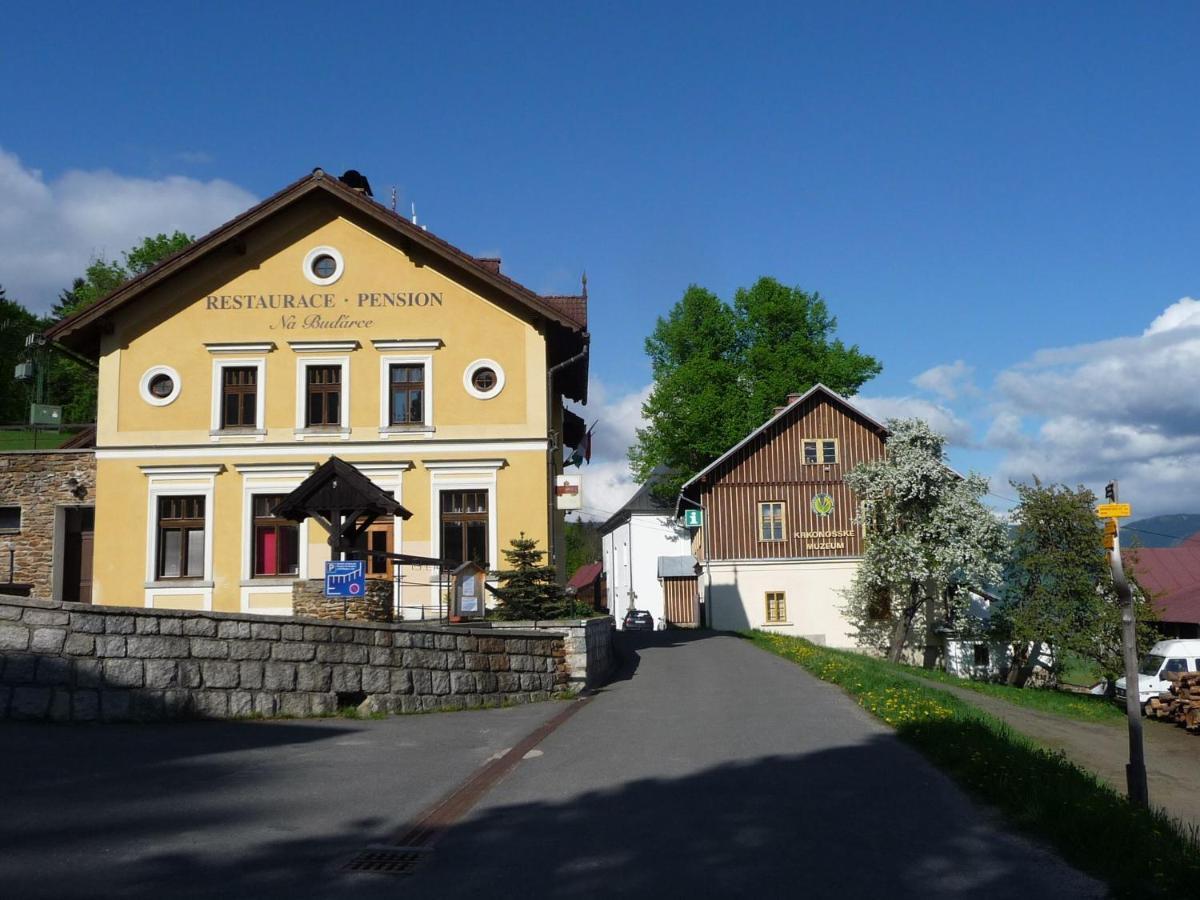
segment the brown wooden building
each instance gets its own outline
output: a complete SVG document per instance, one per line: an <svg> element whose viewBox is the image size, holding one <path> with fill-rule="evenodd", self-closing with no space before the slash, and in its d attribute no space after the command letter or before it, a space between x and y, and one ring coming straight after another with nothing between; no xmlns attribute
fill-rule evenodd
<svg viewBox="0 0 1200 900"><path fill-rule="evenodd" d="M848 587L864 550L858 500L843 479L846 472L863 462L884 456L887 428L821 384L802 395L793 395L769 420L683 485L677 513L681 518L688 509L702 509L704 523L693 534L694 554L704 567L701 582L709 625L723 629L766 628L799 635L837 647L854 644L841 611L841 591Z"/></svg>

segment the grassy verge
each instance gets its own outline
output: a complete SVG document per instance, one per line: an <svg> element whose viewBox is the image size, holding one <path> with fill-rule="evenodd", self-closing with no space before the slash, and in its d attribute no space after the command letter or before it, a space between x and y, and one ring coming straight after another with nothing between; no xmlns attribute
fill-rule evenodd
<svg viewBox="0 0 1200 900"><path fill-rule="evenodd" d="M1070 693L1049 689L1012 687L1005 685L959 678L940 671L900 665L896 670L902 673L976 692L988 696L1003 700L1012 704L1082 721L1118 724L1124 721L1125 715L1123 708L1102 697Z"/></svg>
<svg viewBox="0 0 1200 900"><path fill-rule="evenodd" d="M36 435L36 449L34 432L30 429L21 429L17 430L0 430L0 451L40 449L55 449L73 435L67 431L59 431L39 430Z"/></svg>
<svg viewBox="0 0 1200 900"><path fill-rule="evenodd" d="M747 632L745 636L762 648L801 665L821 679L841 686L865 709L896 729L898 734L977 797L995 807L1019 827L1051 843L1068 862L1107 882L1117 897L1193 896L1200 879L1200 846L1174 822L1160 813L1137 809L1108 786L1062 756L1040 748L998 720L950 694L920 683L883 661L822 648L801 639L760 632Z"/></svg>

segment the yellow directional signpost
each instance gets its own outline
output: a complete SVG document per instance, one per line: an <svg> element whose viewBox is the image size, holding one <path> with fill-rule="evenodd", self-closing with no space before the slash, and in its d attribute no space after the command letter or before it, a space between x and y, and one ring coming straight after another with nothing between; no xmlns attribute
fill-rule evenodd
<svg viewBox="0 0 1200 900"><path fill-rule="evenodd" d="M1105 492L1107 503L1097 505L1097 517L1105 519L1104 544L1107 554L1115 588L1122 605L1122 632L1126 690L1126 708L1129 726L1130 760L1126 767L1128 800L1135 805L1148 807L1148 790L1144 758L1137 652L1132 589L1125 574L1121 557L1118 518L1131 516L1131 505L1118 502L1118 483L1114 480L1107 485Z"/></svg>

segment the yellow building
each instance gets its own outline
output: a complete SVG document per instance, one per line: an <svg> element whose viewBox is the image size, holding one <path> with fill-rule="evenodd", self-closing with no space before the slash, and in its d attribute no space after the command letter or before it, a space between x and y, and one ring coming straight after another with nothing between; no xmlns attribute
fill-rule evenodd
<svg viewBox="0 0 1200 900"><path fill-rule="evenodd" d="M94 603L269 613L291 612L291 584L298 577L321 577L329 552L326 533L309 519L299 526L271 517L272 505L333 454L351 463L413 512L411 519L377 522L366 536L371 548L498 567L510 539L524 531L562 567L562 515L555 510L554 483L564 452L582 437L582 421L562 407L564 398L587 401L586 296L541 297L501 274L499 261L471 257L372 200L361 176L335 178L318 169L52 329L46 337L99 360L93 597ZM435 614L440 600L437 569L402 568L395 599L407 617ZM383 578L392 574L388 564L368 563Z"/></svg>

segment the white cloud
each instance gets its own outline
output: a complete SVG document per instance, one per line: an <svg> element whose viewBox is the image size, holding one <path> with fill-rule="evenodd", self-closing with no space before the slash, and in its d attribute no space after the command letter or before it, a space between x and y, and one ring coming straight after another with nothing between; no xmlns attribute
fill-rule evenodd
<svg viewBox="0 0 1200 900"><path fill-rule="evenodd" d="M1097 490L1114 477L1122 482L1122 498L1134 503L1137 515L1200 511L1200 301L1185 297L1167 307L1140 335L1087 344L1048 349L1001 373L996 380L997 415L986 437L986 445L1006 452L999 469L1003 477L1026 481L1035 474L1044 480L1087 485Z"/></svg>
<svg viewBox="0 0 1200 900"><path fill-rule="evenodd" d="M593 435L592 463L582 465L584 505L583 518L605 520L633 496L638 487L629 469L626 453L636 438L636 429L644 425L640 409L650 393L651 384L632 392L613 394L601 380L593 378L589 385L590 403L585 407L574 407L574 411L585 419L589 426L598 423Z"/></svg>
<svg viewBox="0 0 1200 900"><path fill-rule="evenodd" d="M951 364L938 365L924 371L911 380L918 387L936 394L947 400L953 400L962 395L973 396L979 393L973 380L974 367L968 366L964 360L960 359Z"/></svg>
<svg viewBox="0 0 1200 900"><path fill-rule="evenodd" d="M71 170L48 182L40 171L24 166L16 155L0 149L0 281L9 296L37 312L47 311L63 288L82 273L93 257L116 259L145 236L178 230L201 235L256 203L256 198L245 190L221 178L206 181L180 176L151 179L122 176L107 170Z"/></svg>
<svg viewBox="0 0 1200 900"><path fill-rule="evenodd" d="M970 446L972 438L971 426L948 407L925 399L911 397L865 396L859 395L850 399L850 402L878 421L883 422L892 418L920 418L927 422L931 428L945 436L951 445Z"/></svg>

